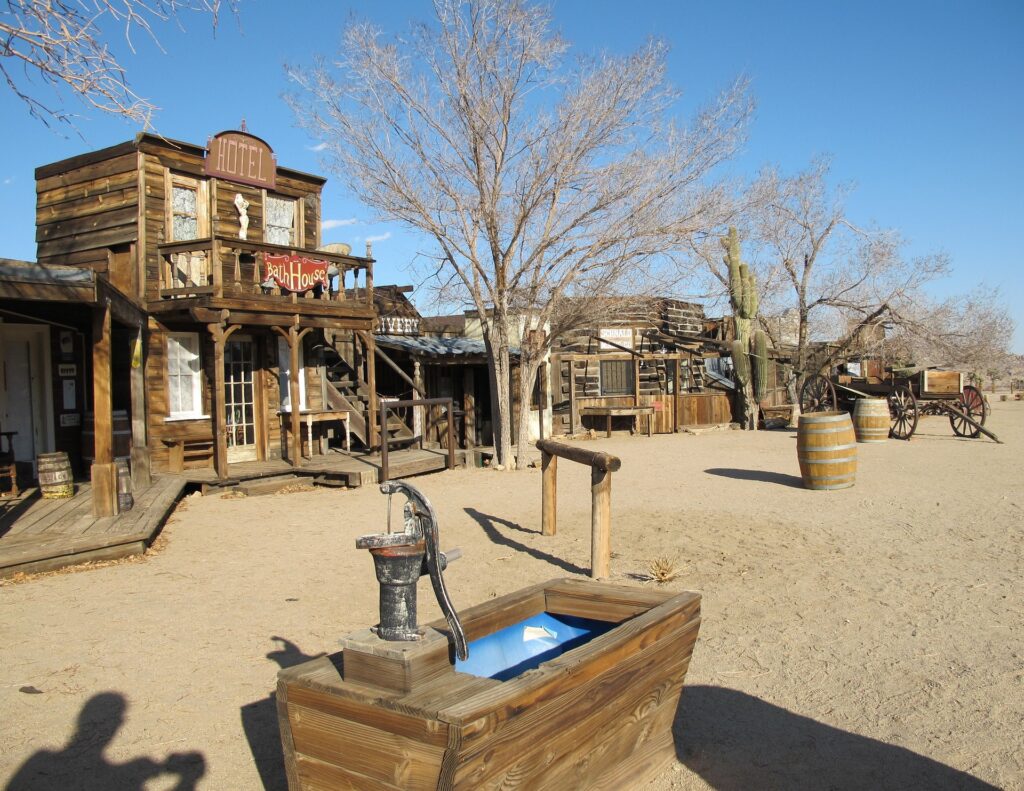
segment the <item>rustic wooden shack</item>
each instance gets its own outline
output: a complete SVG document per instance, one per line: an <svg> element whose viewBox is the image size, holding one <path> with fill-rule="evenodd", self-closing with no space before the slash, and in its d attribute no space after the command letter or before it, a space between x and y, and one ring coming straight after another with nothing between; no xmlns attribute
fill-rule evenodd
<svg viewBox="0 0 1024 791"><path fill-rule="evenodd" d="M18 461L27 465L40 451L67 450L76 464L91 465L99 510L108 510L115 456L129 454L136 474L212 466L223 480L234 462L283 457L301 464L301 443L315 434L347 435L371 447L377 445L372 253L360 257L334 245L322 250L320 235L322 178L280 166L269 144L243 130L213 135L205 147L143 133L124 143L36 168L37 262L0 262L0 349L22 373L4 393L3 430L14 430ZM27 408L17 409L21 391L32 392Z"/></svg>
<svg viewBox="0 0 1024 791"><path fill-rule="evenodd" d="M615 427L624 428L634 424L640 429L650 419L652 433L671 433L685 426L727 423L732 420L732 391L725 377L709 375L704 360L719 357L729 345L715 334L720 332L719 324L705 319L701 305L668 298L640 301L618 313L615 318L561 335L552 350L549 376L554 398L552 434L571 434L585 428L605 426L603 413L612 412Z"/></svg>

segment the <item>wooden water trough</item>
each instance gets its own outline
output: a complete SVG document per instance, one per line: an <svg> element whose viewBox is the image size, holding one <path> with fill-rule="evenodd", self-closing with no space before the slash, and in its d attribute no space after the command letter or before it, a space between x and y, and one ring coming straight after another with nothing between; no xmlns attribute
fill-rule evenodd
<svg viewBox="0 0 1024 791"><path fill-rule="evenodd" d="M619 789L639 784L675 756L672 726L700 622L700 595L692 592L674 593L567 578L532 586L459 613L470 646L468 663L455 663L444 620L431 624L419 642L385 643L368 630L348 636L340 652L279 672L277 701L289 790L335 789ZM570 626L575 638L521 662L514 658L495 674L488 666L488 645L507 633L514 635L509 644L555 635L536 618Z"/></svg>

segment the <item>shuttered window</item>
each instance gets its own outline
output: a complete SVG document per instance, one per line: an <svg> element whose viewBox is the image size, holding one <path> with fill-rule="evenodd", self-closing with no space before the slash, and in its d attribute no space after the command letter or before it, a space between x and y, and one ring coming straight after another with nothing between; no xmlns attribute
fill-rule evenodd
<svg viewBox="0 0 1024 791"><path fill-rule="evenodd" d="M602 396L634 395L634 373L632 360L608 360L600 362L600 391Z"/></svg>
<svg viewBox="0 0 1024 791"><path fill-rule="evenodd" d="M295 245L295 228L296 200L280 198L268 195L266 199L265 241L272 244L287 245Z"/></svg>

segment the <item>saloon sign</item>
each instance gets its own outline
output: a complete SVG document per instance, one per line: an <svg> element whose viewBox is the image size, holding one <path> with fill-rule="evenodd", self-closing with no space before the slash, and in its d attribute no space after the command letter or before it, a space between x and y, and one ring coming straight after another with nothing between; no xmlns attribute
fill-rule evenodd
<svg viewBox="0 0 1024 791"><path fill-rule="evenodd" d="M292 292L305 292L317 285L329 287L330 279L328 271L330 264L326 261L311 259L295 255L264 255L264 280L272 280L285 289Z"/></svg>

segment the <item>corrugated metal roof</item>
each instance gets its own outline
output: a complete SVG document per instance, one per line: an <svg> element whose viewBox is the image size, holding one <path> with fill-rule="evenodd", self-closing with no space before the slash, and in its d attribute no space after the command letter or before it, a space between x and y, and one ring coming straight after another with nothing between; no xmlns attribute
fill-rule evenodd
<svg viewBox="0 0 1024 791"><path fill-rule="evenodd" d="M383 347L407 352L416 356L436 358L486 358L486 348L483 341L459 337L438 337L374 335L377 344ZM512 355L518 357L519 349L511 349Z"/></svg>
<svg viewBox="0 0 1024 791"><path fill-rule="evenodd" d="M12 281L62 285L72 284L93 283L96 274L91 269L72 267L50 266L44 266L34 262L19 261L14 259L0 259L0 279Z"/></svg>

